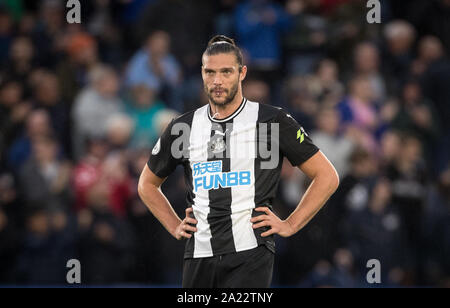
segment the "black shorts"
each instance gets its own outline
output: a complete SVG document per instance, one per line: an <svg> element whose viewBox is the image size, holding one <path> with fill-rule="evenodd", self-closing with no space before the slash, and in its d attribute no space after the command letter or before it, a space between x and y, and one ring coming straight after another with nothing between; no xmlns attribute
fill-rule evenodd
<svg viewBox="0 0 450 308"><path fill-rule="evenodd" d="M253 249L239 252L204 258L189 258L184 260L182 287L185 288L266 288L270 287L272 278L274 259L274 253L268 249L264 244Z"/></svg>

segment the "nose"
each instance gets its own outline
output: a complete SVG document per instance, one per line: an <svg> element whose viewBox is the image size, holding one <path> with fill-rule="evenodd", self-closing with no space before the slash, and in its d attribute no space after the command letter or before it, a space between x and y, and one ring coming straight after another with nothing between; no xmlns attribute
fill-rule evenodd
<svg viewBox="0 0 450 308"><path fill-rule="evenodd" d="M215 78L214 76L213 84L216 86L221 85L222 83L222 81L219 75L221 74L216 74Z"/></svg>

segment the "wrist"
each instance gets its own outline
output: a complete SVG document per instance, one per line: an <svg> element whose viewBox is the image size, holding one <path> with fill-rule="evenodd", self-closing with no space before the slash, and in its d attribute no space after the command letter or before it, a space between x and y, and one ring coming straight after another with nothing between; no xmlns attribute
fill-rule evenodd
<svg viewBox="0 0 450 308"><path fill-rule="evenodd" d="M283 221L286 223L286 224L289 230L290 235L293 235L298 232L297 228L293 221L292 221L291 217L290 217Z"/></svg>

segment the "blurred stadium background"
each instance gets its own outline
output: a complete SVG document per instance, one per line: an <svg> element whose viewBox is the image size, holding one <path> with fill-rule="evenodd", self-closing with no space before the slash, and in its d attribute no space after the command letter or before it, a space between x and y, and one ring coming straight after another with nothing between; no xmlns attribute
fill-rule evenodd
<svg viewBox="0 0 450 308"><path fill-rule="evenodd" d="M315 142L336 166L341 178L340 189L311 223L295 236L287 239L278 238L273 286L310 287L324 286L353 287L365 286L368 259L380 259L383 286L433 286L450 287L450 186L450 0L411 1L381 0L382 24L367 24L366 0L216 0L103 0L81 1L81 24L67 24L65 0L0 0L0 285L66 285L66 261L75 257L81 261L82 284L94 285L181 286L183 242L174 241L137 197L136 186L139 175L159 134L172 117L206 103L200 75L201 55L209 38L215 34L230 35L243 49L250 72L244 84L244 94L248 99L284 107L305 127ZM295 207L308 183L299 171L285 163L275 205L276 212L283 218ZM163 190L181 216L185 206L182 169L164 183Z"/></svg>

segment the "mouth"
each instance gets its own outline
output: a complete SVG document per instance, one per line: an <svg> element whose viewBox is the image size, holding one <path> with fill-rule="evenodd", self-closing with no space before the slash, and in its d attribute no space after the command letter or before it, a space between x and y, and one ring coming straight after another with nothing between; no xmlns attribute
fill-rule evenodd
<svg viewBox="0 0 450 308"><path fill-rule="evenodd" d="M223 95L226 91L223 89L214 89L211 91L214 96L219 97Z"/></svg>

